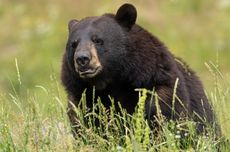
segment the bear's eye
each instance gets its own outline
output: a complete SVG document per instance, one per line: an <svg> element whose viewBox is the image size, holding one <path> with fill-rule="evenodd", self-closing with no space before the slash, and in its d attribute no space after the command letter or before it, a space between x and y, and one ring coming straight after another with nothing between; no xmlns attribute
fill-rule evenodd
<svg viewBox="0 0 230 152"><path fill-rule="evenodd" d="M95 35L91 37L92 42L96 44L103 45L104 43L104 41L96 36Z"/></svg>
<svg viewBox="0 0 230 152"><path fill-rule="evenodd" d="M77 48L78 44L78 41L76 40L74 40L71 45L71 46L73 49Z"/></svg>

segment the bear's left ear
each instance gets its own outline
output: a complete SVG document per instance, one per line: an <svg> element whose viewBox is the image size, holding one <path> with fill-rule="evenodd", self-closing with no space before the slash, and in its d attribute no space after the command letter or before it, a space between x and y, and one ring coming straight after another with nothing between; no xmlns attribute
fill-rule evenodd
<svg viewBox="0 0 230 152"><path fill-rule="evenodd" d="M124 27L128 28L129 31L135 23L136 21L137 13L136 9L133 5L126 3L127 4L123 4L118 10L115 16L115 18L118 22L118 23Z"/></svg>
<svg viewBox="0 0 230 152"><path fill-rule="evenodd" d="M80 22L78 20L74 19L73 19L69 21L68 26L69 33L72 32L73 29L75 25L76 25Z"/></svg>

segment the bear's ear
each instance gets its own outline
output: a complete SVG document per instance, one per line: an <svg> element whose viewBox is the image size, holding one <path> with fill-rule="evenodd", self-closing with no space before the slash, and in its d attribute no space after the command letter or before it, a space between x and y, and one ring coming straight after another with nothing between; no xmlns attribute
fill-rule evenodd
<svg viewBox="0 0 230 152"><path fill-rule="evenodd" d="M73 20L70 20L68 24L68 29L70 33L73 29L74 27L74 26L78 24L79 22L79 21L75 19L71 19Z"/></svg>
<svg viewBox="0 0 230 152"><path fill-rule="evenodd" d="M123 4L118 10L115 16L115 18L118 22L118 23L124 27L129 28L127 29L131 29L133 25L134 25L136 21L137 13L136 9L133 5L126 3L127 4Z"/></svg>

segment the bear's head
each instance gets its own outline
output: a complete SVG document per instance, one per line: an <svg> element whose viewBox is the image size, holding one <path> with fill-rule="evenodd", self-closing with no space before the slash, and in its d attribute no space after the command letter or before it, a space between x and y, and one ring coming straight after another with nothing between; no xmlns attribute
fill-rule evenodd
<svg viewBox="0 0 230 152"><path fill-rule="evenodd" d="M78 76L83 79L94 79L106 74L106 77L113 76L117 75L113 73L122 72L122 66L119 65L125 57L127 50L126 48L127 34L131 29L135 23L137 15L136 9L133 5L129 4L124 4L117 11L116 15L110 14L105 14L101 16L97 17L88 17L83 19L79 21L74 19L69 22L68 26L69 32L69 36L66 48L66 53L68 60L69 65L72 70L77 73Z"/></svg>

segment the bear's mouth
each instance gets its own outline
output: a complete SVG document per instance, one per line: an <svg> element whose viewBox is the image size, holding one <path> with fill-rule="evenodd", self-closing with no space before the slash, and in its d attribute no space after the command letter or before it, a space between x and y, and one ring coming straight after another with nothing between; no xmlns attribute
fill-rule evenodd
<svg viewBox="0 0 230 152"><path fill-rule="evenodd" d="M78 69L78 72L81 78L91 78L96 76L101 70L102 69L101 66L99 66L95 68L82 69Z"/></svg>

